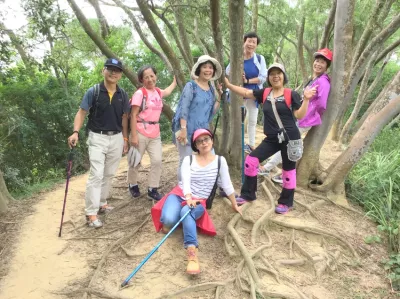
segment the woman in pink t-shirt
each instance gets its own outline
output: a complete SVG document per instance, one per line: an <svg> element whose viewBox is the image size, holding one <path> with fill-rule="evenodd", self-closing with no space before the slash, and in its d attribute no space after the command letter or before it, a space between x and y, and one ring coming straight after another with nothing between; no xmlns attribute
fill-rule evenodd
<svg viewBox="0 0 400 299"><path fill-rule="evenodd" d="M131 132L130 137L131 141L131 145L137 148L142 157L146 150L150 157L151 166L148 178L148 188L147 197L152 200L159 200L163 197L158 191L161 173L162 149L159 121L163 105L162 98L169 96L176 86L176 82L175 78L169 87L162 91L156 87L157 76L157 72L153 66L149 65L144 65L138 72L138 78L143 87L138 89L134 94L130 102L131 106L131 119L130 117ZM128 171L128 177L129 189L132 197L136 197L140 196L139 187L137 181L139 164L136 168L130 167Z"/></svg>

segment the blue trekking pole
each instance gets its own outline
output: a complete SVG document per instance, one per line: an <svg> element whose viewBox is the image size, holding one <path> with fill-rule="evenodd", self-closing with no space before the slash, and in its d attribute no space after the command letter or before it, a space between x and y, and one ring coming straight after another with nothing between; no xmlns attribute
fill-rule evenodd
<svg viewBox="0 0 400 299"><path fill-rule="evenodd" d="M244 129L245 111L245 107L243 106L241 106L241 126L242 148L242 185L244 182Z"/></svg>
<svg viewBox="0 0 400 299"><path fill-rule="evenodd" d="M191 209L189 209L175 225L167 234L156 246L143 260L133 271L124 281L121 285L121 288L126 286L132 278L141 268L148 260L158 249L169 236L177 227L189 214L191 211ZM201 202L197 202L198 205Z"/></svg>

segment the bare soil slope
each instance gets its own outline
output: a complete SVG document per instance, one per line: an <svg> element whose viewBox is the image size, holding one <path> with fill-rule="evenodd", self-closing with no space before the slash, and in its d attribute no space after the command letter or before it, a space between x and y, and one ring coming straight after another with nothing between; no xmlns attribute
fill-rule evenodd
<svg viewBox="0 0 400 299"><path fill-rule="evenodd" d="M17 299L116 298L263 298L323 299L362 298L394 298L386 281L380 262L387 254L384 245L366 245L363 240L365 236L376 234L376 225L365 218L357 207L344 208L330 201L327 197L302 190L296 193L296 209L285 216L274 215L273 210L278 190L269 179L261 179L258 191L258 201L244 206L244 219L234 213L226 202L220 197L216 197L213 208L210 212L218 233L215 238L199 235L200 246L199 253L202 272L198 277L188 277L185 273L186 259L182 244L182 233L180 228L167 240L124 289L118 289L121 283L164 235L155 233L149 214L152 204L145 196L132 200L126 186L127 159L123 159L113 184L114 188L110 202L116 209L104 218L105 226L97 230L86 228L84 216L84 194L87 175L71 178L62 239L57 237L65 186L60 184L55 190L45 194L34 204L34 211L23 220L15 244L7 243L9 254L1 254L6 249L4 244L0 248L0 262L9 270L0 282L0 299ZM167 193L176 183L177 152L173 146L165 146L162 180L162 191ZM2 242L20 220L13 222L6 218L7 222L0 220L0 235ZM331 161L341 152L330 142L323 151L325 164ZM145 155L140 179L141 191L145 191L149 161ZM240 182L239 177L233 181L239 192Z"/></svg>

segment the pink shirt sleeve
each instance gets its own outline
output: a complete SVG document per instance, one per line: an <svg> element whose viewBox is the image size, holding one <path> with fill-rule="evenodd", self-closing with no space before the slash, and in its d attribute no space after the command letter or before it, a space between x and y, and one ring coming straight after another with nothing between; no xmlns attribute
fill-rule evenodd
<svg viewBox="0 0 400 299"><path fill-rule="evenodd" d="M130 101L130 105L132 106L136 105L134 106L139 106L140 108L143 98L143 94L141 90L139 88L133 95Z"/></svg>

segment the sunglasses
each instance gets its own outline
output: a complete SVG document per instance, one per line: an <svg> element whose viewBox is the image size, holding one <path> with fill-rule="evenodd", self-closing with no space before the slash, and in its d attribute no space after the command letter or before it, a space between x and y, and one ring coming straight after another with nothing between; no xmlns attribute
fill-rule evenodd
<svg viewBox="0 0 400 299"><path fill-rule="evenodd" d="M210 142L211 138L211 137L208 136L201 139L197 139L195 142L197 146L198 145L205 143L203 142L207 143Z"/></svg>
<svg viewBox="0 0 400 299"><path fill-rule="evenodd" d="M122 73L122 70L118 68L112 67L104 67L106 68L108 72L113 73Z"/></svg>

